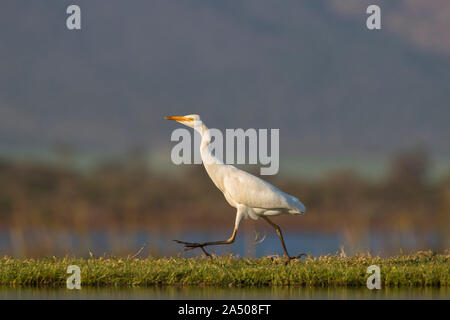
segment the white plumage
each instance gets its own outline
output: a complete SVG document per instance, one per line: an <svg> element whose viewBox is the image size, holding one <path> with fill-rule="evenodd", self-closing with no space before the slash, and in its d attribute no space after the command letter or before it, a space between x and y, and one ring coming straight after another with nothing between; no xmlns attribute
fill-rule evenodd
<svg viewBox="0 0 450 320"><path fill-rule="evenodd" d="M303 215L306 210L305 206L295 197L288 194L280 190L276 187L258 177L237 168L231 165L225 164L214 156L208 147L211 142L211 138L208 129L201 120L200 116L192 113L191 115L181 116L166 117L166 119L173 120L195 129L202 136L200 151L203 164L209 176L216 186L221 190L229 204L237 209L234 231L230 239L222 241L196 243L192 243L176 240L175 241L185 245L185 250L189 250L195 248L201 248L206 255L211 256L205 251L204 247L209 245L228 244L234 241L238 227L243 218L248 218L255 219L262 218L275 228L281 241L286 258L289 260L300 257L303 254L293 257L289 256L285 246L281 230L278 226L268 219L269 216L275 216L283 214L299 215Z"/></svg>

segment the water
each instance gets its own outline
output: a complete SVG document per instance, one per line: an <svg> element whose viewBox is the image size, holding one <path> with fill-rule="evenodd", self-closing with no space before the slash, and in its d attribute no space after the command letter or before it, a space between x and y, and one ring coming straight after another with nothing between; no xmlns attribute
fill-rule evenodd
<svg viewBox="0 0 450 320"><path fill-rule="evenodd" d="M156 256L171 256L184 255L189 257L201 254L200 250L195 250L185 253L182 246L175 243L171 239L177 239L194 242L212 241L226 239L230 236L227 232L207 231L201 231L186 233L175 232L131 231L124 230L116 232L100 231L93 231L82 233L55 230L35 229L27 229L22 231L0 230L0 256L5 255L24 257L31 256L63 256L67 255L85 257L91 252L94 256L113 255L133 255L143 247L139 257ZM352 254L358 252L369 252L373 255L379 254L383 256L412 251L440 248L439 238L432 234L420 235L409 233L392 232L388 233L365 233L357 237L336 233L304 232L294 233L285 232L285 239L286 244L291 254L306 253L316 256L338 253L344 247L346 254ZM210 247L209 250L219 255L231 253L235 255L249 257L259 257L269 255L283 254L279 239L273 231L261 232L255 242L255 234L249 230L240 230L234 244ZM264 241L258 243L263 237Z"/></svg>
<svg viewBox="0 0 450 320"><path fill-rule="evenodd" d="M384 288L380 290L369 290L365 288L325 288L291 287L248 288L196 287L167 287L127 288L92 288L82 287L81 291L61 288L12 288L0 287L0 299L234 299L248 299L252 300L269 299L450 299L450 289L444 288ZM202 254L199 250L183 253L182 246L172 243L171 239L179 239L189 241L208 241L229 238L229 233L213 231L209 232L201 231L192 233L146 232L142 231L132 232L126 230L114 233L101 231L84 233L83 234L58 231L31 229L19 234L8 231L0 231L0 255L26 256L33 255L62 256L67 255L88 256L91 251L95 256L135 254L142 246L146 245L139 257L146 257L150 254L173 256L182 255L193 256ZM340 252L340 247L344 245L348 254L353 250L381 254L399 253L400 249L413 251L423 248L431 248L436 242L434 235L418 236L406 233L368 234L350 241L344 234L312 232L308 233L285 233L285 239L291 254L305 252L316 256ZM255 236L252 232L241 230L234 244L227 246L216 246L211 250L218 254L232 254L249 257L257 257L276 254L282 255L281 245L277 236L268 232L259 235L259 239L265 236L265 240L259 244L255 244Z"/></svg>
<svg viewBox="0 0 450 320"><path fill-rule="evenodd" d="M10 288L0 287L0 299L63 299L67 300L76 299L170 299L221 299L232 300L247 299L251 300L276 299L355 299L450 299L450 289L444 288L386 288L379 290L370 290L366 288L325 288L291 287L251 288L229 288L207 287L157 287L135 288L83 288L79 290L71 290L60 288Z"/></svg>

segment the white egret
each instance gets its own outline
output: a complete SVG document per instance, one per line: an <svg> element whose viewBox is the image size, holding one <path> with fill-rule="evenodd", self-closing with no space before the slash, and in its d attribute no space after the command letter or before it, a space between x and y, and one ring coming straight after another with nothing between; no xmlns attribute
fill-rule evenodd
<svg viewBox="0 0 450 320"><path fill-rule="evenodd" d="M201 248L205 255L211 256L204 248L205 246L216 245L230 244L234 242L239 225L243 218L251 218L255 220L261 218L271 225L276 231L281 242L285 257L289 261L300 257L305 254L300 254L296 256L290 256L286 248L281 230L279 226L271 221L269 217L285 214L296 215L303 215L306 210L305 206L295 197L285 193L269 183L255 176L233 166L225 164L215 157L208 146L211 142L211 137L208 129L201 120L200 116L195 114L183 116L173 116L165 117L165 119L176 121L195 130L201 134L201 143L200 152L203 164L208 174L215 185L224 194L225 198L230 205L237 209L235 223L232 235L229 239L221 241L194 243L177 240L173 240L184 245L186 250L190 250L196 248Z"/></svg>

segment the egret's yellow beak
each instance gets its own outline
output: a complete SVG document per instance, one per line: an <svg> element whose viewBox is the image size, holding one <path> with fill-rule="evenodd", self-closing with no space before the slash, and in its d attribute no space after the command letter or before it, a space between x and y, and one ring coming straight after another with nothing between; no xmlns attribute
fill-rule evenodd
<svg viewBox="0 0 450 320"><path fill-rule="evenodd" d="M168 116L164 117L164 119L178 121L193 121L194 119L189 117L179 116Z"/></svg>

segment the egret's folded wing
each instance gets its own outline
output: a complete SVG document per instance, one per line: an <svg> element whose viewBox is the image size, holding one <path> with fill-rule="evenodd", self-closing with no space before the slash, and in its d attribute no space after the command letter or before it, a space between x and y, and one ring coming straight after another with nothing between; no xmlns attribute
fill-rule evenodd
<svg viewBox="0 0 450 320"><path fill-rule="evenodd" d="M269 183L257 177L246 172L233 167L234 170L224 177L224 192L226 192L228 197L229 197L239 204L254 208L273 209L286 209L290 207L285 193Z"/></svg>

